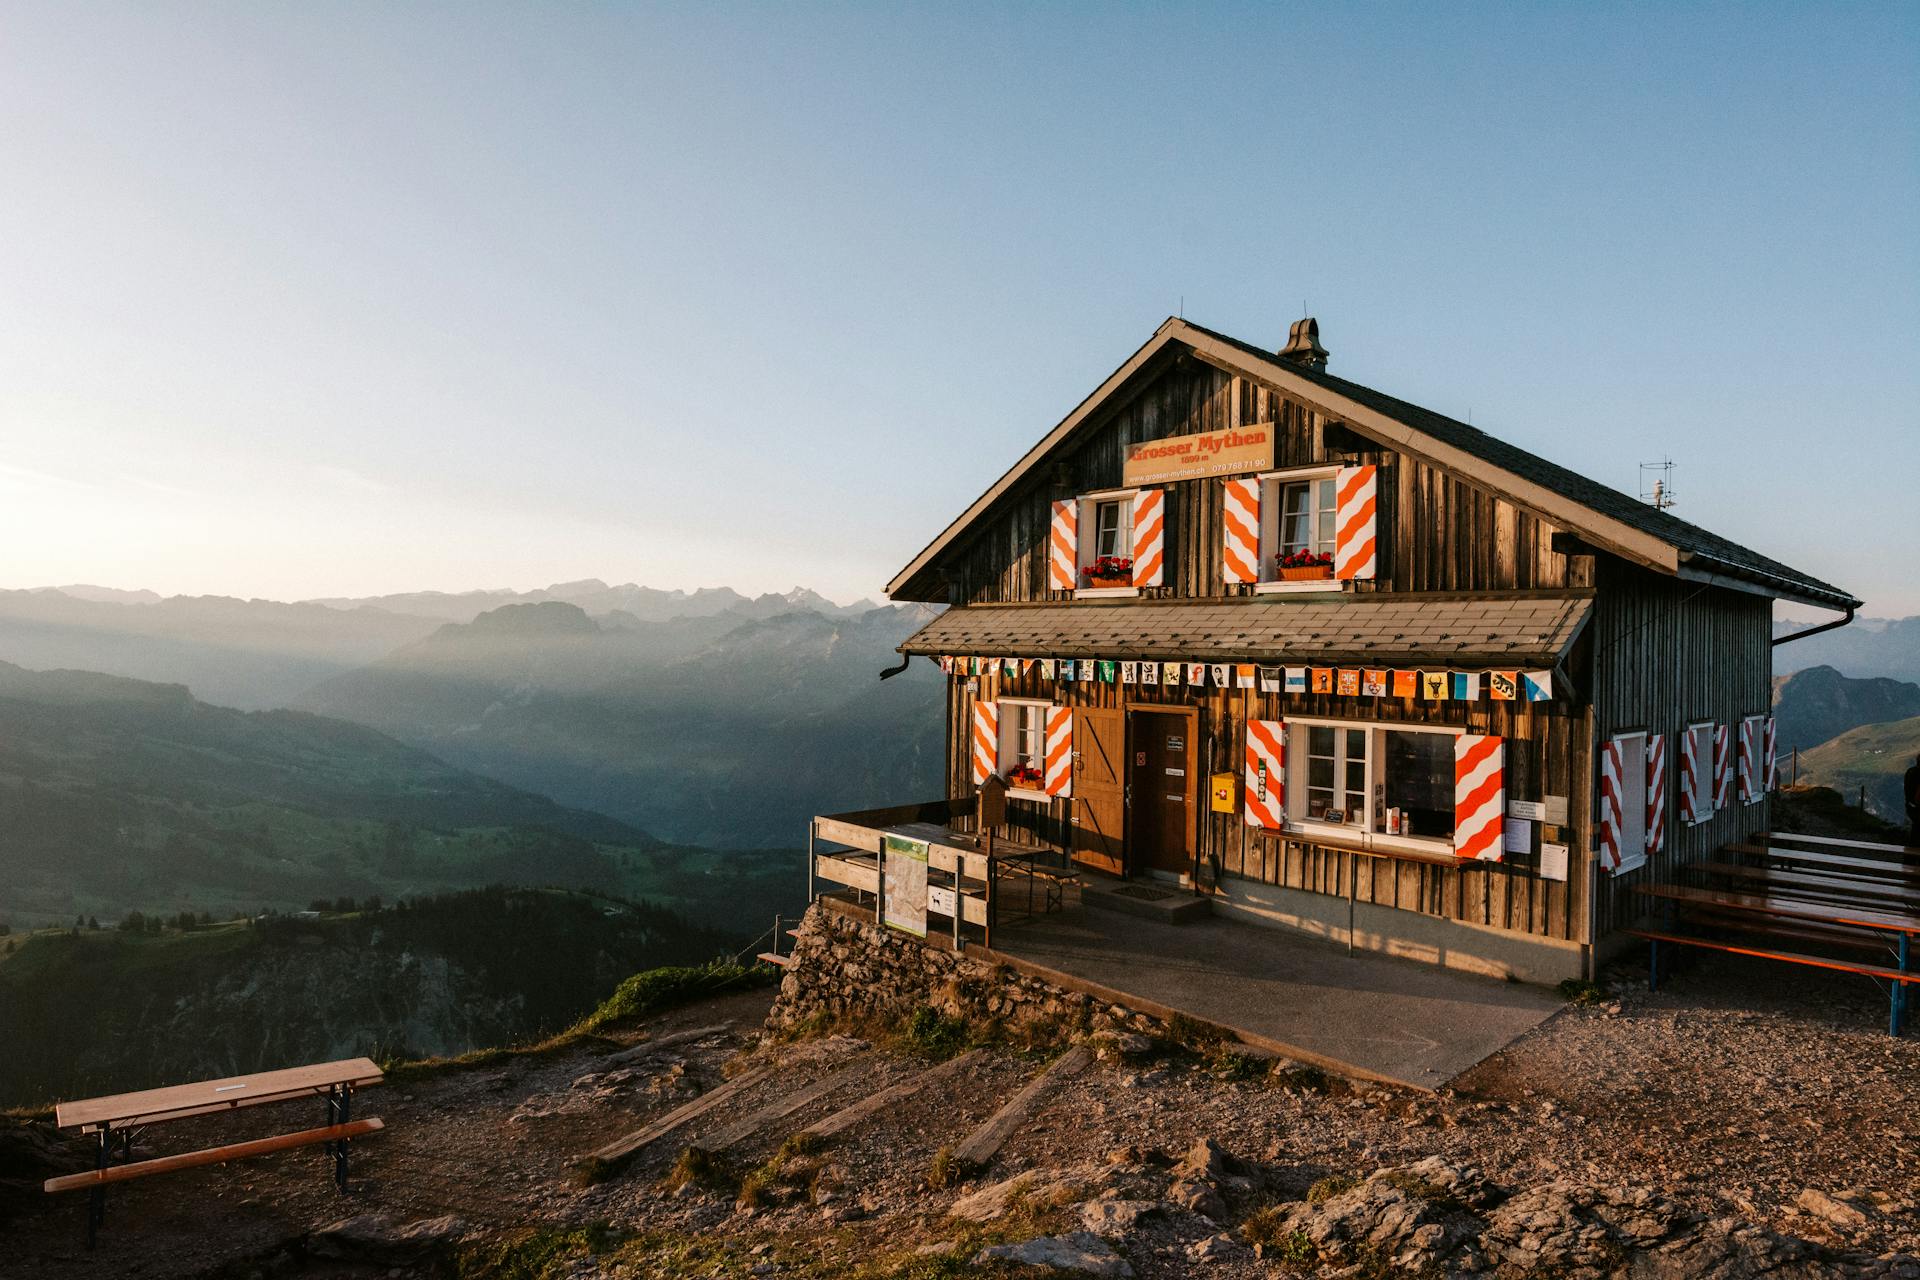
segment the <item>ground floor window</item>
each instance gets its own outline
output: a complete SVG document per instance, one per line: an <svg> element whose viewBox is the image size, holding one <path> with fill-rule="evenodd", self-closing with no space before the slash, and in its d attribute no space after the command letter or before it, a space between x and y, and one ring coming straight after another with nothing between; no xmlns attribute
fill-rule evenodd
<svg viewBox="0 0 1920 1280"><path fill-rule="evenodd" d="M1015 789L1044 790L1045 744L1048 703L1001 699L1000 704L999 774Z"/></svg>
<svg viewBox="0 0 1920 1280"><path fill-rule="evenodd" d="M1290 822L1347 828L1378 835L1451 842L1455 830L1454 765L1456 729L1290 720L1288 815Z"/></svg>

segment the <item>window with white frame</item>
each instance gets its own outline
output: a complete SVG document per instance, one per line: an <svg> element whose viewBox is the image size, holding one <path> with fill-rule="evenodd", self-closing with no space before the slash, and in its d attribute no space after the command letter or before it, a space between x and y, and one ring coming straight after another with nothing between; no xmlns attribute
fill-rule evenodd
<svg viewBox="0 0 1920 1280"><path fill-rule="evenodd" d="M999 773L1012 790L1044 791L1045 737L1049 703L1002 699L999 703Z"/></svg>
<svg viewBox="0 0 1920 1280"><path fill-rule="evenodd" d="M1088 548L1088 562L1101 557L1130 557L1132 548L1131 508L1133 500L1129 497L1114 497L1094 500L1090 504L1092 518L1090 522L1091 542Z"/></svg>
<svg viewBox="0 0 1920 1280"><path fill-rule="evenodd" d="M1289 720L1287 815L1290 823L1336 827L1412 841L1428 840L1450 844L1454 834L1454 744L1462 729L1340 721Z"/></svg>
<svg viewBox="0 0 1920 1280"><path fill-rule="evenodd" d="M1713 771L1714 753L1714 723L1706 722L1689 726L1686 731L1689 740L1694 780L1693 799L1695 823L1704 822L1715 812L1714 777Z"/></svg>
<svg viewBox="0 0 1920 1280"><path fill-rule="evenodd" d="M1337 468L1316 468L1262 476L1260 581L1279 581L1281 561L1324 558L1324 565L1331 567L1336 538Z"/></svg>

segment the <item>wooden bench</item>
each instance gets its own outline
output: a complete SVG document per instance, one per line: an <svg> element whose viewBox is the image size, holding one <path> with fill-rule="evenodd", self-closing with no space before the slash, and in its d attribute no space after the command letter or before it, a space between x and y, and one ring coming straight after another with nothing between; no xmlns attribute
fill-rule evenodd
<svg viewBox="0 0 1920 1280"><path fill-rule="evenodd" d="M332 1158L335 1185L346 1190L350 1140L380 1132L385 1123L377 1117L354 1120L350 1112L354 1090L382 1083L383 1071L369 1059L359 1058L58 1104L55 1112L58 1127L96 1136L96 1167L92 1171L48 1179L43 1185L47 1194L88 1190L87 1245L94 1248L105 1211L105 1188L112 1183L323 1144ZM325 1102L324 1126L194 1151L132 1161L132 1141L137 1130L176 1120L316 1096ZM122 1163L112 1161L117 1144Z"/></svg>
<svg viewBox="0 0 1920 1280"><path fill-rule="evenodd" d="M1660 944L1697 947L1858 974L1889 982L1889 1033L1898 1037L1901 1031L1908 986L1920 978L1911 967L1911 940L1920 930L1920 912L1908 912L1882 903L1862 904L1856 900L1832 900L1781 893L1771 888L1761 892L1721 891L1659 883L1636 886L1636 892L1654 900L1669 916L1668 928L1653 921L1625 931L1649 941L1649 987L1658 989ZM1894 967L1841 960L1684 932L1671 924L1678 915L1693 923L1772 941L1802 941L1827 946L1892 951L1898 961Z"/></svg>
<svg viewBox="0 0 1920 1280"><path fill-rule="evenodd" d="M1833 875L1817 870L1790 869L1783 867L1756 867L1737 863L1705 862L1691 868L1705 875L1744 883L1770 892L1910 910L1920 908L1920 888L1909 888L1901 884Z"/></svg>

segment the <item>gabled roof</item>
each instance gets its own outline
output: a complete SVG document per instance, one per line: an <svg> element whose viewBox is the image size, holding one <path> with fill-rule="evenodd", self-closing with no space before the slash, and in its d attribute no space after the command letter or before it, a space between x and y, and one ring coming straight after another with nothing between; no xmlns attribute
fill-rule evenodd
<svg viewBox="0 0 1920 1280"><path fill-rule="evenodd" d="M963 655L1199 661L1346 662L1387 666L1423 662L1485 666L1555 665L1564 657L1586 623L1593 602L1585 595L1514 594L1482 597L1371 594L1346 600L1314 601L1251 597L1187 600L1102 601L1096 604L986 604L947 610L898 647L908 655Z"/></svg>
<svg viewBox="0 0 1920 1280"><path fill-rule="evenodd" d="M1279 389L1388 447L1419 457L1496 492L1600 548L1657 571L1828 608L1858 607L1849 593L1456 420L1293 361L1178 318L1169 318L1141 348L888 583L889 595L902 589L1163 351L1175 343L1209 363Z"/></svg>

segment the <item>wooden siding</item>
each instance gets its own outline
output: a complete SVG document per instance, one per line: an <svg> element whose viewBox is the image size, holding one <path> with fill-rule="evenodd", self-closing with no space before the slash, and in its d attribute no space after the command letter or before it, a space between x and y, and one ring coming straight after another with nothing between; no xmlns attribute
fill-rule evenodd
<svg viewBox="0 0 1920 1280"><path fill-rule="evenodd" d="M1189 357L1172 360L1143 379L1138 391L1088 426L1027 484L1010 495L976 533L934 563L952 587L949 598L970 603L1072 599L1072 593L1048 586L1047 545L1052 501L1121 486L1126 447L1143 441L1271 421L1276 423L1276 468L1338 463L1374 464L1382 468L1379 502L1381 558L1377 580L1353 585L1354 591L1432 591L1555 590L1589 586L1590 557L1568 557L1552 550L1553 526L1507 500L1462 481L1445 471L1375 444L1274 389ZM1167 570L1164 585L1142 595L1185 598L1251 593L1251 586L1225 584L1222 569L1222 480L1213 478L1173 483L1168 487Z"/></svg>
<svg viewBox="0 0 1920 1280"><path fill-rule="evenodd" d="M1643 731L1667 734L1668 803L1667 848L1640 868L1615 877L1602 874L1598 891L1598 932L1602 937L1645 913L1644 901L1631 891L1633 884L1674 879L1685 864L1700 862L1727 843L1742 840L1766 828L1768 803L1740 804L1737 783L1729 788L1729 804L1705 823L1690 827L1679 822L1679 736L1690 723L1709 721L1732 726L1733 768L1737 771L1739 722L1743 716L1771 714L1771 601L1765 597L1664 577L1604 556L1599 567L1600 587L1588 636L1592 649L1595 748L1617 733Z"/></svg>
<svg viewBox="0 0 1920 1280"><path fill-rule="evenodd" d="M1200 709L1196 769L1240 774L1246 720L1310 716L1447 725L1506 738L1507 795L1512 799L1539 799L1550 793L1569 798L1569 879L1563 882L1540 879L1531 864L1430 864L1359 855L1356 900L1557 939L1584 940L1587 915L1587 812L1590 806L1591 768L1586 710L1561 700L1539 703L1432 703L1390 698L1363 700L1326 695L1264 694L1251 690L1042 681L1036 669L1017 676L978 676L984 698L1033 698L1072 707L1194 706ZM1351 854L1296 838L1271 836L1246 827L1241 814L1202 812L1198 824L1199 855L1233 877L1346 897ZM949 795L972 794L965 733L975 695L967 693L968 676L948 679ZM1063 844L1067 805L1009 800L1006 837L1021 835Z"/></svg>

